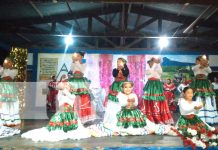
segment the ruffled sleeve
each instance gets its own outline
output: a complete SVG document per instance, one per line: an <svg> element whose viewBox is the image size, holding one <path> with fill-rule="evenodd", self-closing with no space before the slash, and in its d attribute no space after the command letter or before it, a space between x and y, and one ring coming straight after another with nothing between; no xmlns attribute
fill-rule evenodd
<svg viewBox="0 0 218 150"><path fill-rule="evenodd" d="M210 67L209 66L203 69L208 73L211 73L212 71Z"/></svg>
<svg viewBox="0 0 218 150"><path fill-rule="evenodd" d="M193 108L196 106L195 103L190 103L190 104L183 98L182 97L179 101L179 106L181 115L185 115L194 114L196 110Z"/></svg>
<svg viewBox="0 0 218 150"><path fill-rule="evenodd" d="M135 100L134 105L137 106L138 104L138 98L136 94L133 94L133 96Z"/></svg>
<svg viewBox="0 0 218 150"><path fill-rule="evenodd" d="M129 73L129 70L126 64L125 64L123 69L122 70L123 76L128 77Z"/></svg>
<svg viewBox="0 0 218 150"><path fill-rule="evenodd" d="M127 104L128 97L124 94L121 92L119 92L117 96L118 99L121 106L126 106Z"/></svg>
<svg viewBox="0 0 218 150"><path fill-rule="evenodd" d="M193 72L197 71L199 69L200 65L200 64L196 65L192 67Z"/></svg>
<svg viewBox="0 0 218 150"><path fill-rule="evenodd" d="M117 77L118 73L119 73L118 69L114 68L112 73L113 75L113 77Z"/></svg>
<svg viewBox="0 0 218 150"><path fill-rule="evenodd" d="M76 95L75 97L75 95L70 93L67 89L63 89L65 90L59 90L58 95L59 106L64 105L62 104L67 103L73 107Z"/></svg>
<svg viewBox="0 0 218 150"><path fill-rule="evenodd" d="M162 72L162 68L159 62L157 65L157 63L153 64L155 65L155 71L160 75L161 75L163 71Z"/></svg>
<svg viewBox="0 0 218 150"><path fill-rule="evenodd" d="M74 73L76 71L82 72L84 74L86 68L86 64L81 64L81 63L77 61L78 62L72 63L71 67L71 71Z"/></svg>

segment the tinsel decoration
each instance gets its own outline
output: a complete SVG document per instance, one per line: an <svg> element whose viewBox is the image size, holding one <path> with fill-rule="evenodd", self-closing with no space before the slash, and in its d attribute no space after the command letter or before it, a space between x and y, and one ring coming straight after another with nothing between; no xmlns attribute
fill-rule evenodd
<svg viewBox="0 0 218 150"><path fill-rule="evenodd" d="M18 86L18 90L19 94L18 97L19 101L19 105L20 113L22 113L25 107L25 95L26 83L24 82L26 78L26 72L27 62L28 50L25 48L12 47L10 53L10 58L12 58L14 62L14 68L18 69L18 75L17 75L15 80L16 80Z"/></svg>
<svg viewBox="0 0 218 150"><path fill-rule="evenodd" d="M13 60L14 62L14 66L17 70L18 68L18 74L16 78L16 81L21 82L25 81L26 77L26 73L27 61L28 50L25 48L12 47L12 48L10 52L10 56Z"/></svg>

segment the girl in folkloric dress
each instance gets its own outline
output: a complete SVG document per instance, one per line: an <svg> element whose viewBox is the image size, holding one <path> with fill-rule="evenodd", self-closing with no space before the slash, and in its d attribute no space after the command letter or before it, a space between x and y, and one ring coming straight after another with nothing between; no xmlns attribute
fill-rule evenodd
<svg viewBox="0 0 218 150"><path fill-rule="evenodd" d="M166 84L165 82L163 86L164 88L164 94L168 102L169 109L172 111L175 111L176 109L175 102L175 98L174 91L176 88L174 84L174 83L171 82L171 79L167 79L167 80Z"/></svg>
<svg viewBox="0 0 218 150"><path fill-rule="evenodd" d="M86 67L86 64L82 61L84 56L84 52L77 52L73 54L72 59L71 72L72 70L72 77L68 79L68 81L75 89L76 90L71 93L76 95L75 106L76 111L77 111L82 122L83 123L96 119L96 115L94 111L94 109L91 104L90 90L89 89L90 80L87 79L84 75Z"/></svg>
<svg viewBox="0 0 218 150"><path fill-rule="evenodd" d="M216 98L215 96L216 99L216 104L218 109L218 81L217 77L214 77L212 84L213 85L213 89L216 95Z"/></svg>
<svg viewBox="0 0 218 150"><path fill-rule="evenodd" d="M137 108L138 103L138 99L135 93L133 93L133 84L134 83L126 81L121 84L122 89L122 92L119 92L117 96L120 106L120 110L117 114L117 120L109 124L108 123L104 123L90 126L89 128L93 136L98 137L104 136L119 135L123 136L130 135L143 135L152 134L154 133L160 135L166 134L171 135L175 135L175 133L171 129L175 128L174 127L167 125L160 124L156 124L147 119L147 117L138 109Z"/></svg>
<svg viewBox="0 0 218 150"><path fill-rule="evenodd" d="M146 116L138 109L137 108L138 103L138 99L135 93L132 92L133 88L133 83L131 82L126 82L128 81L122 83L122 92L119 92L117 96L121 109L117 114L117 122L115 122L117 127L119 128L119 131L128 133L129 134L136 134L136 135L141 133L142 134L146 125Z"/></svg>
<svg viewBox="0 0 218 150"><path fill-rule="evenodd" d="M124 81L127 81L127 78L129 74L129 70L126 64L127 63L125 59L121 58L118 58L117 61L117 68L114 68L112 74L115 79L113 83L110 87L108 98L107 106L106 106L104 118L104 123L112 123L116 122L117 118L116 117L117 112L120 110L120 105L117 97L118 92L122 91L122 87L121 86Z"/></svg>
<svg viewBox="0 0 218 150"><path fill-rule="evenodd" d="M48 87L49 91L47 97L47 111L50 113L55 113L56 111L56 99L58 91L56 88L57 84L57 82L55 76L54 74L51 78L53 80L48 83Z"/></svg>
<svg viewBox="0 0 218 150"><path fill-rule="evenodd" d="M216 106L215 93L213 90L212 84L211 83L207 78L208 74L212 72L211 68L209 67L209 63L207 58L204 54L203 56L199 57L199 64L198 64L193 67L192 66L193 73L194 71L195 78L190 85L194 91L195 100L198 102L200 102L204 103L204 107L202 108L198 114L198 115L201 119L209 124L214 124L218 123L218 116Z"/></svg>
<svg viewBox="0 0 218 150"><path fill-rule="evenodd" d="M24 138L32 139L34 141L58 141L68 139L81 139L90 137L89 131L83 127L76 112L73 110L75 98L76 96L70 93L70 92L74 90L72 89L68 82L60 82L57 87L59 90L58 92L59 110L55 115L53 115L47 126L42 128L32 130L22 134L21 137Z"/></svg>
<svg viewBox="0 0 218 150"><path fill-rule="evenodd" d="M16 126L20 124L21 123L20 118L19 111L19 107L18 92L17 88L18 88L15 83L16 82L13 82L17 74L18 74L18 70L13 68L13 62L11 58L7 58L4 60L3 67L0 66L0 73L1 77L0 82L0 101L1 105L0 114L0 120L4 126Z"/></svg>
<svg viewBox="0 0 218 150"><path fill-rule="evenodd" d="M179 118L176 126L179 131L180 132L176 132L181 136L184 141L185 145L189 144L195 147L197 146L201 147L206 148L207 143L208 144L216 146L217 145L217 141L218 139L216 135L212 137L215 130L215 128L210 126L204 122L196 115L203 106L203 103L201 102L192 101L193 97L193 89L189 87L185 87L183 91L183 94L184 98L180 98L179 102L180 114L181 114L180 118Z"/></svg>
<svg viewBox="0 0 218 150"><path fill-rule="evenodd" d="M170 124L174 124L173 119L170 112L166 98L164 95L163 85L160 81L160 78L162 73L162 69L160 63L160 59L154 58L152 58L149 62L148 60L149 67L146 71L146 74L148 78L148 80L143 90L144 91L144 95L143 96L142 95L144 108L141 108L142 112L146 115L149 120L156 123Z"/></svg>

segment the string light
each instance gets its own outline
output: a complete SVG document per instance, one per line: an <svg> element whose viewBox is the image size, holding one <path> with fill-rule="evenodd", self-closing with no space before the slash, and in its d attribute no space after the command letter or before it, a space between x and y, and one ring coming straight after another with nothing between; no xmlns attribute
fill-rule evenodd
<svg viewBox="0 0 218 150"><path fill-rule="evenodd" d="M18 88L18 92L19 106L19 108L21 114L25 107L25 95L26 83L24 82L26 78L26 72L27 60L28 50L25 48L12 47L10 52L10 56L13 60L14 62L14 66L17 70L18 68L18 75L16 77L16 81L20 82L22 83L17 83Z"/></svg>

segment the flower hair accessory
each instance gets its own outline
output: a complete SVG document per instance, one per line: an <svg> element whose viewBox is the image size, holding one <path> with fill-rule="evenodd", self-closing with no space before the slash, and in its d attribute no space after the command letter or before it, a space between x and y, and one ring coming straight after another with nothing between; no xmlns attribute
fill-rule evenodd
<svg viewBox="0 0 218 150"><path fill-rule="evenodd" d="M83 58L86 52L84 51L83 51L76 52L82 56Z"/></svg>
<svg viewBox="0 0 218 150"><path fill-rule="evenodd" d="M121 60L122 60L122 61L125 65L127 62L127 60L123 58L119 57L121 58L117 58Z"/></svg>

